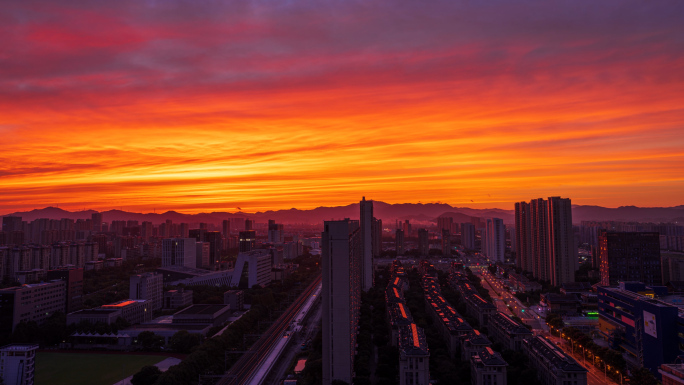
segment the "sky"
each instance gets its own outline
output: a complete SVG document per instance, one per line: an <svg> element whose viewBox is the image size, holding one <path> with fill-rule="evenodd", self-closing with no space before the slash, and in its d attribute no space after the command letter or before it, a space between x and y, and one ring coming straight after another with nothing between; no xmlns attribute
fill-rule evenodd
<svg viewBox="0 0 684 385"><path fill-rule="evenodd" d="M674 206L684 204L684 4L681 0L641 1L630 0L574 1L350 0L172 1L30 1L4 2L0 19L0 214L51 206L69 209L195 212L308 208L346 204L365 198L389 202L441 202L461 207L513 209L513 202L562 195L577 204L599 205Z"/></svg>

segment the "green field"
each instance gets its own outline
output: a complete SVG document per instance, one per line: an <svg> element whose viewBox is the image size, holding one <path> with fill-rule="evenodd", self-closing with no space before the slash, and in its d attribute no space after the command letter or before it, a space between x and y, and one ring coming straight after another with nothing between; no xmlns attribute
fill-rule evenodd
<svg viewBox="0 0 684 385"><path fill-rule="evenodd" d="M105 354L65 353L38 352L36 358L35 383L41 385L113 385L117 382L138 372L143 366L156 364L167 357L160 356Z"/></svg>

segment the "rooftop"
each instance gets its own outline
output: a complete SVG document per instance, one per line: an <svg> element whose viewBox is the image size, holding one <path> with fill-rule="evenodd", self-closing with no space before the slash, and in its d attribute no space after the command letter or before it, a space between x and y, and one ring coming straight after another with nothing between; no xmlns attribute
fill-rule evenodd
<svg viewBox="0 0 684 385"><path fill-rule="evenodd" d="M208 315L216 313L228 307L228 305L218 305L216 304L212 305L202 304L197 305L193 305L189 307L174 314L175 315L188 315L193 314L204 315Z"/></svg>
<svg viewBox="0 0 684 385"><path fill-rule="evenodd" d="M399 347L403 354L410 355L429 355L429 351L424 332L422 328L417 327L415 323L410 323L412 324L400 327L399 332Z"/></svg>
<svg viewBox="0 0 684 385"><path fill-rule="evenodd" d="M543 357L551 363L555 367L567 372L569 371L576 372L587 372L587 370L583 367L573 358L569 356L559 348L546 339L540 336L537 336L530 339L524 340L522 344L527 344L533 350L538 352L541 357Z"/></svg>
<svg viewBox="0 0 684 385"><path fill-rule="evenodd" d="M0 351L21 351L26 352L24 351L36 350L39 348L39 344L9 344L11 345L6 345L0 348Z"/></svg>
<svg viewBox="0 0 684 385"><path fill-rule="evenodd" d="M501 357L500 353L493 350L489 347L487 347L473 357L474 360L478 360L487 366L508 366L505 360Z"/></svg>

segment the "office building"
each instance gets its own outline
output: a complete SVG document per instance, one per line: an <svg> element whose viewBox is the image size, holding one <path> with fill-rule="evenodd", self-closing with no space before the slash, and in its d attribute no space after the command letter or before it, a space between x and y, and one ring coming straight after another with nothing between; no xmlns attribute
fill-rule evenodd
<svg viewBox="0 0 684 385"><path fill-rule="evenodd" d="M416 326L415 322L409 325L403 326L399 328L399 352L400 356L399 360L399 384L429 385L430 381L429 366L429 351L423 329Z"/></svg>
<svg viewBox="0 0 684 385"><path fill-rule="evenodd" d="M523 348L523 352L527 355L531 367L536 369L538 379L542 385L587 385L587 370L574 359L548 340L541 336L536 336L529 339L524 340L522 344Z"/></svg>
<svg viewBox="0 0 684 385"><path fill-rule="evenodd" d="M10 334L20 322L27 322L34 321L39 325L56 312L64 312L66 305L67 285L65 281L57 281L35 284L28 284L16 287L5 288L0 290L0 333Z"/></svg>
<svg viewBox="0 0 684 385"><path fill-rule="evenodd" d="M0 377L6 385L34 385L35 361L35 357L39 346L31 344L14 344L3 346L0 350Z"/></svg>
<svg viewBox="0 0 684 385"><path fill-rule="evenodd" d="M477 354L470 357L471 369L471 385L507 385L507 367L508 365L498 352L493 351L490 347L486 347Z"/></svg>
<svg viewBox="0 0 684 385"><path fill-rule="evenodd" d="M612 232L602 231L599 237L599 243L601 284L605 286L615 286L620 282L629 281L642 282L649 286L662 285L662 277L659 238L658 232Z"/></svg>
<svg viewBox="0 0 684 385"><path fill-rule="evenodd" d="M506 246L505 237L505 227L502 219L496 218L486 219L485 236L483 242L483 252L492 262L504 262L504 258Z"/></svg>
<svg viewBox="0 0 684 385"><path fill-rule="evenodd" d="M602 337L610 343L611 348L624 350L623 356L630 368L648 367L655 375L659 366L664 363L674 363L678 356L684 353L684 298L680 295L669 295L666 287L650 287L640 282L621 282L618 287L607 287L599 286L597 290L599 318L599 331Z"/></svg>
<svg viewBox="0 0 684 385"><path fill-rule="evenodd" d="M196 238L171 238L162 240L162 267L181 266L192 268L196 266Z"/></svg>
<svg viewBox="0 0 684 385"><path fill-rule="evenodd" d="M269 220L268 225L267 241L270 243L279 244L284 243L284 227L282 224L278 224L273 220Z"/></svg>
<svg viewBox="0 0 684 385"><path fill-rule="evenodd" d="M425 257L429 256L429 234L427 229L422 228L418 230L418 249L420 256Z"/></svg>
<svg viewBox="0 0 684 385"><path fill-rule="evenodd" d="M130 284L129 299L141 299L148 300L150 308L153 311L161 309L163 304L163 275L154 273L145 273L141 274L130 276Z"/></svg>
<svg viewBox="0 0 684 385"><path fill-rule="evenodd" d="M362 270L361 274L362 290L366 291L372 288L374 279L373 260L373 209L373 200L366 201L364 196L360 204L360 222L361 240L363 249Z"/></svg>
<svg viewBox="0 0 684 385"><path fill-rule="evenodd" d="M224 304L229 305L231 310L236 311L244 309L244 296L243 291L239 290L229 290L224 293Z"/></svg>
<svg viewBox="0 0 684 385"><path fill-rule="evenodd" d="M461 244L465 249L470 250L475 250L475 233L476 233L474 225L470 223L462 223L461 228Z"/></svg>
<svg viewBox="0 0 684 385"><path fill-rule="evenodd" d="M253 220L245 219L245 224L244 229L245 231L249 231L253 230L254 222Z"/></svg>
<svg viewBox="0 0 684 385"><path fill-rule="evenodd" d="M404 231L400 229L397 229L395 233L395 246L396 254L397 256L401 256L403 255L405 250L404 241Z"/></svg>
<svg viewBox="0 0 684 385"><path fill-rule="evenodd" d="M66 283L65 288L66 292L65 303L65 307L63 311L65 314L79 310L83 307L83 276L84 272L83 268L79 268L75 269L71 269L51 270L47 271L47 280L52 281L57 280L61 280Z"/></svg>
<svg viewBox="0 0 684 385"><path fill-rule="evenodd" d="M351 384L353 380L353 369L360 309L362 282L363 246L359 222L347 219L339 221L324 221L324 230L321 237L322 269L322 337L323 385L329 385L335 380L340 380Z"/></svg>
<svg viewBox="0 0 684 385"><path fill-rule="evenodd" d="M240 231L238 240L239 252L248 252L256 249L256 231L252 230L247 230L243 231Z"/></svg>
<svg viewBox="0 0 684 385"><path fill-rule="evenodd" d="M208 242L210 245L209 249L210 253L209 258L209 262L208 266L213 266L219 262L220 260L223 241L221 233L217 231L207 231L205 227L204 229L193 229L189 231L190 238L195 238L196 242Z"/></svg>

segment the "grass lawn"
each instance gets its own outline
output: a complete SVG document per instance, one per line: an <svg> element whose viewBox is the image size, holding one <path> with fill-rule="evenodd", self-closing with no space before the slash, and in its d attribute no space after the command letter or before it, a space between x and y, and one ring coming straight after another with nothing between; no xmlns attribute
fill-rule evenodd
<svg viewBox="0 0 684 385"><path fill-rule="evenodd" d="M155 364L167 358L162 356L104 354L63 353L38 352L36 358L35 384L62 385L112 385L121 380L138 372L143 366Z"/></svg>

